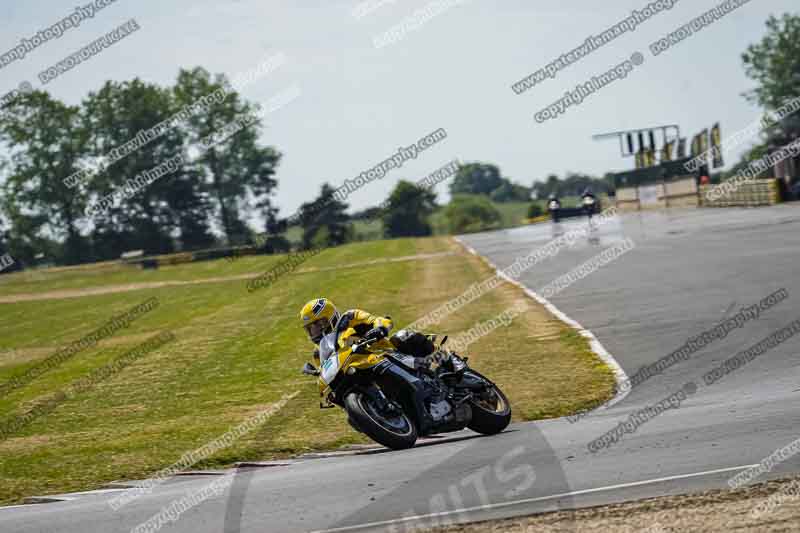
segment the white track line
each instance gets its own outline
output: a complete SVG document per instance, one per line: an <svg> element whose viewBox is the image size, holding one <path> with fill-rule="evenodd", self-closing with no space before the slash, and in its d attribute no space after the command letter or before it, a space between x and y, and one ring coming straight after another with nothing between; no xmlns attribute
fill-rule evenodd
<svg viewBox="0 0 800 533"><path fill-rule="evenodd" d="M116 488L111 488L107 489L97 489L95 490L46 496L35 496L23 498L30 503L25 503L17 505L0 506L0 512L10 509L23 508L30 509L34 509L47 503L58 503L69 502L77 500L84 496L99 495L123 491L128 489Z"/></svg>
<svg viewBox="0 0 800 533"><path fill-rule="evenodd" d="M330 529L313 531L312 533L334 533L355 530L370 527L383 526L423 519L436 518L455 514L478 511L496 509L515 505L538 502L613 490L622 489L645 485L722 473L751 468L758 466L757 464L725 468L694 473L671 476L588 489L580 490L545 496L484 505L443 512L411 516L401 518Z"/></svg>
<svg viewBox="0 0 800 533"><path fill-rule="evenodd" d="M593 410L606 409L624 399L630 391L630 381L624 370L609 352L605 348L591 331L585 328L579 323L564 313L547 299L533 291L518 281L510 277L485 257L481 255L474 249L465 243L458 237L453 238L467 250L484 261L496 272L498 276L523 290L524 293L538 302L559 319L578 331L579 334L589 340L591 350L605 363L609 366L614 375L616 383L616 389L614 397Z"/></svg>

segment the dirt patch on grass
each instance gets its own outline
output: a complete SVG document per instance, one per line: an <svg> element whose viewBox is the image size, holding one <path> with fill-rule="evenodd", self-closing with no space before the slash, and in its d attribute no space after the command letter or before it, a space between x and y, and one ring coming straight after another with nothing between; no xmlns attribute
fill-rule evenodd
<svg viewBox="0 0 800 533"><path fill-rule="evenodd" d="M11 366L43 359L53 354L64 345L54 345L50 346L34 346L21 349L0 350L0 367L5 366ZM102 340L97 343L97 347L100 348L132 344L137 344L151 337L152 333L144 333L107 338Z"/></svg>
<svg viewBox="0 0 800 533"><path fill-rule="evenodd" d="M68 289L36 293L28 293L0 296L0 303L14 303L18 302L70 298L77 298L91 296L177 286L194 285L252 279L264 273L262 272L251 272L242 274L220 277L213 277L196 280L174 280L159 282L145 282L79 289ZM384 258L368 261L351 263L329 267L315 268L304 268L296 270L293 274L299 274L358 267L395 262L423 260L439 257L443 255L448 255L453 252L431 253L391 258Z"/></svg>
<svg viewBox="0 0 800 533"><path fill-rule="evenodd" d="M302 268L295 271L297 273L305 273L346 269L372 265L406 261L415 260L424 260L453 255L457 251L451 250L452 251L429 253L425 253L407 256L392 258L383 258L367 261L351 263L327 267L322 267Z"/></svg>
<svg viewBox="0 0 800 533"><path fill-rule="evenodd" d="M31 436L14 438L3 441L0 441L0 450L4 453L10 453L27 450L38 447L51 445L53 442L53 438L49 435L33 435Z"/></svg>
<svg viewBox="0 0 800 533"><path fill-rule="evenodd" d="M622 533L675 533L679 532L726 533L733 531L784 532L797 531L800 523L800 498L789 495L797 490L798 480L785 479L767 482L732 491L719 490L690 495L655 498L628 503L571 511L548 513L524 518L432 529L426 531L440 533L464 532L469 533L523 533L532 532L553 533L558 532L595 533L611 531ZM767 512L757 512L771 501L781 503Z"/></svg>

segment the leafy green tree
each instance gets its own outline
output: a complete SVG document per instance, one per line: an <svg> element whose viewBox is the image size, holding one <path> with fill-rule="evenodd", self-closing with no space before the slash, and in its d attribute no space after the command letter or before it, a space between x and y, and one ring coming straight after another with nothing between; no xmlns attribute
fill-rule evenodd
<svg viewBox="0 0 800 533"><path fill-rule="evenodd" d="M514 183L507 179L503 178L501 185L492 191L490 195L491 200L501 203L512 202L527 202L530 198L531 190L523 186Z"/></svg>
<svg viewBox="0 0 800 533"><path fill-rule="evenodd" d="M9 104L0 118L0 141L10 148L0 163L5 179L2 188L2 208L11 225L12 237L8 243L11 254L23 260L31 261L38 245L47 240L46 235L53 235L66 241L63 261L71 265L91 258L88 244L80 231L80 223L86 204L86 197L81 191L69 189L62 180L77 170L80 155L85 149L87 135L79 120L79 108L66 105L51 98L47 92L35 91L19 97Z"/></svg>
<svg viewBox="0 0 800 533"><path fill-rule="evenodd" d="M252 231L245 222L252 211L258 210L266 217L268 226L279 224L270 200L278 183L273 175L281 155L274 148L261 146L257 141L261 121L254 105L244 102L221 75L213 80L204 69L182 70L174 87L162 87L136 79L125 82L106 82L99 90L89 93L80 106L68 106L39 91L20 96L6 106L0 116L0 142L6 149L7 157L0 157L0 210L10 228L4 242L12 256L28 263L40 251L57 262L73 263L118 257L122 251L142 248L147 253L167 253L177 248L196 249L217 243L211 228L215 225L223 229L225 240L250 239ZM170 161L174 163L169 173L136 190L106 211L98 213L86 210L112 193L123 190L129 181ZM248 116L245 126L226 138L216 137L212 147L203 151L198 143L233 123L239 125ZM110 159L109 153L136 139L148 141L117 160ZM64 180L89 167L96 170L76 186L68 187ZM195 106L202 98L214 94L225 85L224 98L206 99L206 107ZM162 123L169 125L154 137L138 135ZM173 123L170 119L191 106L191 112ZM279 240L272 247L284 246Z"/></svg>
<svg viewBox="0 0 800 533"><path fill-rule="evenodd" d="M278 253L284 253L290 251L291 245L285 235L288 225L286 219L280 219L277 214L278 209L274 207L270 207L267 211L265 225L265 233L262 241L257 241L257 245L267 253L271 254Z"/></svg>
<svg viewBox="0 0 800 533"><path fill-rule="evenodd" d="M460 195L454 197L445 209L445 215L451 233L467 233L500 227L502 218L500 213L488 198L482 195Z"/></svg>
<svg viewBox="0 0 800 533"><path fill-rule="evenodd" d="M197 183L190 181L194 171L188 171L175 177L171 182L171 186L166 193L164 199L170 207L173 221L172 225L179 233L182 250L194 250L208 248L216 244L216 239L210 230L210 221L213 211L213 207L207 195L198 190Z"/></svg>
<svg viewBox="0 0 800 533"><path fill-rule="evenodd" d="M745 95L767 109L776 109L788 101L800 95L800 15L787 14L780 17L770 16L766 22L767 34L760 43L750 45L742 56L747 76L757 82L757 87Z"/></svg>
<svg viewBox="0 0 800 533"><path fill-rule="evenodd" d="M427 189L421 188L410 182L400 180L388 198L388 204L382 216L385 236L390 238L397 237L417 237L431 235L432 231L428 218L435 208L436 193Z"/></svg>
<svg viewBox="0 0 800 533"><path fill-rule="evenodd" d="M756 82L756 88L745 94L748 99L757 103L767 110L774 111L793 99L800 97L800 15L786 14L780 17L770 16L766 23L767 33L759 43L751 45L742 56L747 76ZM787 144L800 136L800 114L794 113L769 128L768 134L770 149L774 149Z"/></svg>
<svg viewBox="0 0 800 533"><path fill-rule="evenodd" d="M184 225L182 218L193 216L191 210L185 214L179 210L189 206L196 201L188 177L183 176L185 169L182 164L178 171L162 177L105 211L91 215L92 235L97 255L101 258L115 258L127 250L142 249L149 254L173 252L175 248L172 235L177 227ZM88 164L97 159L106 157L109 153L137 137L138 133L148 129L171 117L175 111L175 104L169 90L135 79L127 82L106 82L99 91L89 93L83 104L83 123L90 136L90 149L84 154L83 163ZM151 170L171 159L182 155L186 137L181 128L171 128L158 137L93 175L84 187L94 203L125 186L127 181L146 171ZM178 204L171 206L168 198Z"/></svg>
<svg viewBox="0 0 800 533"><path fill-rule="evenodd" d="M381 217L384 213L384 209L379 206L373 206L351 214L351 220L373 220Z"/></svg>
<svg viewBox="0 0 800 533"><path fill-rule="evenodd" d="M323 183L319 197L311 202L302 204L299 210L299 220L303 230L302 247L306 249L321 247L337 246L348 242L352 235L352 230L346 210L348 206L334 197L335 189L327 183Z"/></svg>
<svg viewBox="0 0 800 533"><path fill-rule="evenodd" d="M535 182L533 186L533 190L536 196L541 199L548 198L552 193L560 198L571 196L580 196L586 188L590 188L596 194L613 192L613 183L606 177L602 178L598 178L588 175L576 173L568 173L563 180L555 175L549 175L545 182Z"/></svg>
<svg viewBox="0 0 800 533"><path fill-rule="evenodd" d="M498 167L492 164L476 163L472 163L460 166L450 186L450 191L452 195L463 194L481 194L488 195L503 184L503 180Z"/></svg>
<svg viewBox="0 0 800 533"><path fill-rule="evenodd" d="M0 219L0 257L10 254L15 263L0 270L0 275L6 274L23 269L23 260L19 253L13 253L14 249L19 252L24 251L29 252L25 254L27 259L33 258L33 248L25 250L26 246L22 243L13 243L13 238L1 216Z"/></svg>
<svg viewBox="0 0 800 533"><path fill-rule="evenodd" d="M200 177L209 198L214 200L219 223L229 243L238 243L248 241L250 232L240 216L255 206L268 215L271 204L269 199L278 183L273 177L281 155L273 148L259 146L258 137L262 123L257 107L243 100L231 87L227 79L221 75L212 80L211 75L201 67L190 70L181 70L174 92L179 107L191 105L203 97L223 90L227 90L227 97L221 101L212 101L206 111L193 115L186 126L189 132L189 141L195 143L217 132L225 126L247 117L251 124L205 151L198 160Z"/></svg>
<svg viewBox="0 0 800 533"><path fill-rule="evenodd" d="M546 181L538 181L534 182L531 188L532 191L535 196L541 199L546 198L551 194L558 194L559 180L558 176L554 174L547 175Z"/></svg>

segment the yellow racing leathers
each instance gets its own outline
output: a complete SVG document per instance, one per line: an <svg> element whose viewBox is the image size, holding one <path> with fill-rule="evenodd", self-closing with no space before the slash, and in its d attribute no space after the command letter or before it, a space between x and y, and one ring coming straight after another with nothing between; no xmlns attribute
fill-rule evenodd
<svg viewBox="0 0 800 533"><path fill-rule="evenodd" d="M393 327L393 323L390 317L382 317L373 315L365 311L357 309L352 309L342 314L336 326L337 340L337 348L341 348L348 347L357 342L363 339L368 332L377 333L378 329L383 338L371 345L371 348L379 350L388 349L392 349L393 345L388 341L389 333Z"/></svg>

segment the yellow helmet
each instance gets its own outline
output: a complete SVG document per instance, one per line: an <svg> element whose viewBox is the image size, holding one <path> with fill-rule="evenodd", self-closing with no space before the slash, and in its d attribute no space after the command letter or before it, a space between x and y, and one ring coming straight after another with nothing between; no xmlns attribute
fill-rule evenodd
<svg viewBox="0 0 800 533"><path fill-rule="evenodd" d="M333 303L329 300L325 298L317 298L306 303L301 310L300 315L304 327L310 339L314 343L318 345L323 336L333 331L338 321L340 316Z"/></svg>

